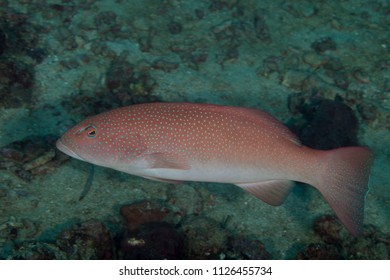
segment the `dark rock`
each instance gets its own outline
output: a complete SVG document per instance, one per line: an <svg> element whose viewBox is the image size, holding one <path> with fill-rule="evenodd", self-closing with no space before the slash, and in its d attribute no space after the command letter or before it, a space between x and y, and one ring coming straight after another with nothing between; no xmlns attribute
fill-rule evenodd
<svg viewBox="0 0 390 280"><path fill-rule="evenodd" d="M332 51L336 50L337 47L335 42L334 42L332 38L328 37L324 37L312 43L311 47L313 50L319 54L322 54L326 51Z"/></svg>
<svg viewBox="0 0 390 280"><path fill-rule="evenodd" d="M152 66L154 69L161 70L165 72L170 72L178 68L179 66L179 64L178 63L166 61L161 59L156 59L158 60L154 61Z"/></svg>
<svg viewBox="0 0 390 280"><path fill-rule="evenodd" d="M271 255L266 251L265 247L261 241L257 240L251 240L245 237L229 237L229 247L226 254L226 259L235 259L258 260L266 260L271 259Z"/></svg>
<svg viewBox="0 0 390 280"><path fill-rule="evenodd" d="M340 244L342 239L348 234L345 230L341 224L336 218L335 216L329 215L324 215L315 221L314 226L314 231L320 236L323 241L329 244Z"/></svg>
<svg viewBox="0 0 390 280"><path fill-rule="evenodd" d="M160 203L156 201L142 201L140 202L134 203L130 205L126 205L121 207L120 212L121 216L124 218L126 225L128 229L133 230L137 229L140 225L147 224L153 222L162 222L166 218L170 211Z"/></svg>
<svg viewBox="0 0 390 280"><path fill-rule="evenodd" d="M54 244L50 243L33 241L35 242L22 242L21 244L17 244L14 249L12 253L8 256L15 260L62 260L67 259L65 253Z"/></svg>
<svg viewBox="0 0 390 280"><path fill-rule="evenodd" d="M233 48L228 49L226 53L225 54L225 60L233 60L238 59L239 55L239 52L237 48L233 47Z"/></svg>
<svg viewBox="0 0 390 280"><path fill-rule="evenodd" d="M143 35L138 38L139 49L143 52L149 52L151 50L152 46L152 38L148 35Z"/></svg>
<svg viewBox="0 0 390 280"><path fill-rule="evenodd" d="M8 59L0 59L0 106L2 107L9 108L26 107L30 105L32 101L32 88L34 84L34 78L33 67L19 61Z"/></svg>
<svg viewBox="0 0 390 280"><path fill-rule="evenodd" d="M6 36L2 29L0 27L0 55L2 55L6 48Z"/></svg>
<svg viewBox="0 0 390 280"><path fill-rule="evenodd" d="M182 24L176 21L172 21L168 23L168 29L170 33L174 35L178 34L182 32Z"/></svg>
<svg viewBox="0 0 390 280"><path fill-rule="evenodd" d="M133 67L130 63L129 63L125 61L114 61L116 62L112 63L106 75L106 85L107 89L113 92L119 92L128 90L129 84L131 84L133 77L134 70L133 72L134 65Z"/></svg>
<svg viewBox="0 0 390 280"><path fill-rule="evenodd" d="M199 19L203 19L205 15L204 10L202 9L195 9L195 16Z"/></svg>
<svg viewBox="0 0 390 280"><path fill-rule="evenodd" d="M129 205L121 206L120 213L125 222L125 230L119 236L119 242L118 257L122 259L180 259L184 258L183 239L172 224L166 221L177 223L177 215L160 201L142 201Z"/></svg>
<svg viewBox="0 0 390 280"><path fill-rule="evenodd" d="M374 121L378 116L379 114L377 106L371 103L362 103L357 105L357 109L363 119L364 120L370 122Z"/></svg>
<svg viewBox="0 0 390 280"><path fill-rule="evenodd" d="M21 163L24 159L24 153L18 149L14 147L11 146L13 145L9 145L2 148L0 148L0 156L13 161Z"/></svg>
<svg viewBox="0 0 390 280"><path fill-rule="evenodd" d="M322 260L329 256L333 257L327 259L366 259L388 259L390 256L390 241L389 236L387 236L381 232L375 227L371 225L365 226L362 236L354 237L347 232L336 219L334 216L326 215L317 220L314 225L314 230L327 245L323 245L311 248L309 246L304 253L305 257L299 256L304 259L309 258L306 253L315 254L310 259L316 259L315 256L320 256ZM330 251L327 255L326 251Z"/></svg>
<svg viewBox="0 0 390 280"><path fill-rule="evenodd" d="M184 259L184 242L182 237L173 226L167 223L157 222L144 224L135 231L126 231L120 242L120 246L118 254L120 259Z"/></svg>
<svg viewBox="0 0 390 280"><path fill-rule="evenodd" d="M54 135L47 135L43 136L29 136L22 140L13 142L6 146L0 148L0 169L5 169L13 173L24 180L30 182L34 175L40 175L48 173L60 165L69 158L69 157L58 151L53 149L57 137Z"/></svg>
<svg viewBox="0 0 390 280"><path fill-rule="evenodd" d="M373 260L388 260L390 257L390 236L385 234L379 230L375 226L369 225L366 226L362 236L356 239L352 239L347 242L345 246L346 255L348 259Z"/></svg>
<svg viewBox="0 0 390 280"><path fill-rule="evenodd" d="M6 39L7 50L13 54L24 54L28 50L36 48L39 40L39 36L41 33L43 28L35 23L30 22L27 14L17 12L10 10L4 15L0 13L0 33L3 33Z"/></svg>
<svg viewBox="0 0 390 280"><path fill-rule="evenodd" d="M139 103L153 102L158 99L150 94L155 86L155 81L150 76L148 72L150 68L145 67L145 63L140 61L137 65L133 65L126 61L126 54L121 54L111 65L106 74L106 88L96 92L93 98L86 96L81 97L79 94L78 98L91 99L88 103L89 107L82 110L83 112L94 111L89 114L97 114L117 107L121 107ZM72 98L71 103L75 102ZM68 106L72 108L76 106ZM108 89L109 94L106 93Z"/></svg>
<svg viewBox="0 0 390 280"><path fill-rule="evenodd" d="M253 21L253 25L256 37L262 42L265 43L270 43L271 41L271 37L268 25L266 23L263 15L266 13L263 11L257 11L254 16Z"/></svg>
<svg viewBox="0 0 390 280"><path fill-rule="evenodd" d="M206 218L199 217L191 219L184 222L182 226L182 229L186 238L186 250L190 259L220 259L220 254L227 250L227 246L228 234L226 230L221 227L217 222Z"/></svg>
<svg viewBox="0 0 390 280"><path fill-rule="evenodd" d="M296 259L303 260L338 260L343 259L343 258L337 246L327 244L319 243L314 243L316 244L311 244L306 247L303 251L298 253Z"/></svg>
<svg viewBox="0 0 390 280"><path fill-rule="evenodd" d="M193 53L192 55L191 53L190 61L195 64L197 65L201 63L203 63L207 61L208 55L207 53Z"/></svg>
<svg viewBox="0 0 390 280"><path fill-rule="evenodd" d="M85 259L89 260L96 259L113 259L114 246L110 234L103 224L95 220L91 220L80 224L75 224L69 229L63 231L57 236L56 243L61 250L65 252L67 259Z"/></svg>
<svg viewBox="0 0 390 280"><path fill-rule="evenodd" d="M26 51L26 54L33 59L38 63L41 63L47 55L47 51L45 49L39 48L35 48L37 49L30 49Z"/></svg>
<svg viewBox="0 0 390 280"><path fill-rule="evenodd" d="M214 12L219 11L225 8L227 8L227 3L225 1L217 0L212 0L210 4L209 9L210 12Z"/></svg>
<svg viewBox="0 0 390 280"><path fill-rule="evenodd" d="M357 145L357 141L358 121L351 108L339 101L334 101L321 99L313 102L309 105L303 104L301 108L299 109L307 121L307 122L300 127L293 128L294 132L298 135L303 144L312 148L325 150L348 146L352 146Z"/></svg>
<svg viewBox="0 0 390 280"><path fill-rule="evenodd" d="M112 11L104 11L95 16L94 19L95 25L97 30L100 35L108 36L112 36L116 34L112 34L114 33L118 30L117 23L117 18L116 14Z"/></svg>

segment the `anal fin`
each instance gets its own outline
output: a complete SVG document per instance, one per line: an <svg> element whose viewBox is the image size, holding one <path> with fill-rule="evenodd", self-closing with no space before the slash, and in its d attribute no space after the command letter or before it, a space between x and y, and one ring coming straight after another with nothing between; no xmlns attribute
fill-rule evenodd
<svg viewBox="0 0 390 280"><path fill-rule="evenodd" d="M273 206L277 206L283 203L290 191L292 187L292 181L286 180L272 180L268 181L258 182L253 183L235 184L242 188L246 191L250 193L257 198Z"/></svg>

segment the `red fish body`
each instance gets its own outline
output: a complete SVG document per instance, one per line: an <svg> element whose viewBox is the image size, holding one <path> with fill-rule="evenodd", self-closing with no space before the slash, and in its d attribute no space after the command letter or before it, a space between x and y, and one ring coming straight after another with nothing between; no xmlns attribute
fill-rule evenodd
<svg viewBox="0 0 390 280"><path fill-rule="evenodd" d="M352 234L359 235L362 229L365 196L368 190L368 179L372 156L368 149L361 147L349 147L326 151L315 150L302 146L297 139L284 125L268 114L259 110L236 107L186 103L152 103L124 107L88 118L65 133L57 142L57 147L66 154L81 160L151 179L170 182L187 181L204 181L236 184L271 205L280 205L290 190L292 180L307 183L316 188L322 193L341 221Z"/></svg>

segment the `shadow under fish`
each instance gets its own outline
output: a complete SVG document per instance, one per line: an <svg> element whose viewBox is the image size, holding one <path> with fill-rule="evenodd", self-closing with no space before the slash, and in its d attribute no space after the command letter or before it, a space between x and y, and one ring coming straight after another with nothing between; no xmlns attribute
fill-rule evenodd
<svg viewBox="0 0 390 280"><path fill-rule="evenodd" d="M95 170L94 165L92 164L90 164L88 177L87 178L86 182L82 191L79 198L79 201L83 200L86 195L87 195L91 188L93 181Z"/></svg>

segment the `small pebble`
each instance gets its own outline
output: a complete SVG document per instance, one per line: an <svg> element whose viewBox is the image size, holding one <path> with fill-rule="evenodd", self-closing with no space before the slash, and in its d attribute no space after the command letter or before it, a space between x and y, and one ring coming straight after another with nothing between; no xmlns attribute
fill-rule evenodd
<svg viewBox="0 0 390 280"><path fill-rule="evenodd" d="M303 55L303 61L307 64L314 68L317 68L324 64L325 60L324 57L312 52L308 52Z"/></svg>
<svg viewBox="0 0 390 280"><path fill-rule="evenodd" d="M323 54L326 51L332 51L336 50L337 46L336 44L331 37L323 37L325 38L321 38L312 43L311 47L315 52L319 54Z"/></svg>
<svg viewBox="0 0 390 280"><path fill-rule="evenodd" d="M176 21L171 21L168 25L168 29L170 33L174 35L178 34L182 32L182 24Z"/></svg>

